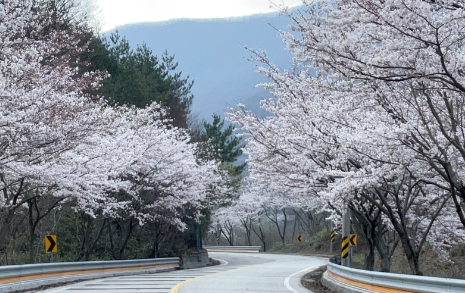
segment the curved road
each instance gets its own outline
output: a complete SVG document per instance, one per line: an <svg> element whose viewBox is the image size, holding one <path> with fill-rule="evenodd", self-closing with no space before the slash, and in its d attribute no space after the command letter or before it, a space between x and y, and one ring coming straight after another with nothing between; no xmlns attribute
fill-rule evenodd
<svg viewBox="0 0 465 293"><path fill-rule="evenodd" d="M218 266L153 274L146 274L108 278L82 282L58 288L34 292L61 293L128 293L132 292L149 293L235 293L240 292L261 293L265 292L294 293L306 293L310 292L300 285L300 277L307 272L326 264L328 259L322 258L305 256L274 254L230 253L210 252L210 257L220 260L222 264Z"/></svg>

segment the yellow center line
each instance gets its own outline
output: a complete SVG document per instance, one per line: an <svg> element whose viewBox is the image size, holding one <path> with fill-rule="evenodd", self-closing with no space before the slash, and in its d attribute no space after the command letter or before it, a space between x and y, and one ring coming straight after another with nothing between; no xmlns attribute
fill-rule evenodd
<svg viewBox="0 0 465 293"><path fill-rule="evenodd" d="M243 266L222 271L211 273L205 275L199 276L192 278L186 280L178 284L174 287L171 289L170 293L178 293L178 291L181 287L190 282L194 280L198 279L215 274L219 274L229 272L235 270L244 269L254 265L260 265L258 264L253 264L251 265ZM269 261L276 261L276 259L272 259Z"/></svg>
<svg viewBox="0 0 465 293"><path fill-rule="evenodd" d="M198 278L204 277L202 276L198 276L200 277L196 277L194 278L188 279L178 284L174 287L171 289L170 293L178 293L179 288L187 283L189 283L189 282Z"/></svg>

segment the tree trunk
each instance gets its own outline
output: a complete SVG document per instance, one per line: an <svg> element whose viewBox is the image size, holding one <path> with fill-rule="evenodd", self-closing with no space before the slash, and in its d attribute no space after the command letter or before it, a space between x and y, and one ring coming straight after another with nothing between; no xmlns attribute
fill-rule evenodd
<svg viewBox="0 0 465 293"><path fill-rule="evenodd" d="M292 231L292 242L293 242L295 238L296 240L296 235L295 237L296 233L297 222L297 218L298 217L294 216L294 223Z"/></svg>
<svg viewBox="0 0 465 293"><path fill-rule="evenodd" d="M281 238L283 247L285 246L285 239L287 224L287 214L285 210L285 208L282 209L284 217L283 230Z"/></svg>
<svg viewBox="0 0 465 293"><path fill-rule="evenodd" d="M154 223L155 230L154 233L154 237L153 242L152 251L150 254L150 258L158 258L159 254L159 247L161 232L161 226L160 220L156 219Z"/></svg>
<svg viewBox="0 0 465 293"><path fill-rule="evenodd" d="M8 214L3 217L2 218L2 224L0 230L0 248L3 249L5 245L6 247L7 242L6 239L9 239L9 236L11 232L10 228L11 222L12 219L14 215L14 211L10 209L9 211L8 209Z"/></svg>
<svg viewBox="0 0 465 293"><path fill-rule="evenodd" d="M269 215L269 213L265 208L265 214L268 219L275 224L276 228L277 228L278 234L281 240L283 247L285 246L285 236L287 225L287 215L285 211L285 208L282 209L284 217L283 229L281 231L281 228L278 221L277 214L278 210L275 206L273 213L273 215Z"/></svg>
<svg viewBox="0 0 465 293"><path fill-rule="evenodd" d="M32 219L29 219L29 238L28 257L28 263L33 263L34 261L34 257L35 251L34 246L35 234L35 230L33 226Z"/></svg>
<svg viewBox="0 0 465 293"><path fill-rule="evenodd" d="M247 245L251 246L252 245L251 236L251 230L252 220L250 217L247 223L246 222L247 226L246 229L246 233Z"/></svg>
<svg viewBox="0 0 465 293"><path fill-rule="evenodd" d="M380 271L383 272L390 272L391 262L391 257L386 257L386 255L383 255L380 260Z"/></svg>
<svg viewBox="0 0 465 293"><path fill-rule="evenodd" d="M266 247L265 236L262 229L261 228L260 224L258 227L260 233L257 233L257 232L254 227L253 230L253 231L260 240L262 242L263 252L266 252Z"/></svg>
<svg viewBox="0 0 465 293"><path fill-rule="evenodd" d="M360 222L362 230L368 245L368 253L365 258L365 269L371 271L375 270L374 269L375 261L375 249L376 243L375 229L372 224L368 220L369 225L364 225Z"/></svg>
<svg viewBox="0 0 465 293"><path fill-rule="evenodd" d="M124 252L127 246L129 240L132 234L135 225L133 225L133 218L132 216L129 220L128 226L128 230L126 234L122 244L119 250L119 253L120 259L124 259Z"/></svg>
<svg viewBox="0 0 465 293"><path fill-rule="evenodd" d="M374 269L375 260L374 245L372 242L373 241L368 241L369 251L365 258L365 270L373 271Z"/></svg>
<svg viewBox="0 0 465 293"><path fill-rule="evenodd" d="M304 232L308 234L310 230L309 224L308 224L306 220L304 220L297 209L293 209L294 213L296 216L296 220L299 219L299 223L300 227ZM307 218L308 220L308 217Z"/></svg>
<svg viewBox="0 0 465 293"><path fill-rule="evenodd" d="M230 246L233 246L234 244L234 226L228 221L223 224L224 229L221 229L221 232L224 236L228 242Z"/></svg>
<svg viewBox="0 0 465 293"><path fill-rule="evenodd" d="M15 193L10 193L8 188L6 186L0 191L3 196L3 200L11 205L13 205L6 209L8 210L7 214L2 217L2 224L0 230L0 249L6 249L7 241L10 237L11 231L11 225L16 209L20 206L18 202L19 197L22 193L24 185L24 178L21 178L19 186ZM0 180L5 186L9 185L5 182L4 174L0 172Z"/></svg>
<svg viewBox="0 0 465 293"><path fill-rule="evenodd" d="M411 272L414 275L423 275L422 271L420 270L419 261L419 255L418 251L415 251L411 246L408 239L405 236L405 234L400 235L399 233L401 244L402 242L403 249L408 261Z"/></svg>
<svg viewBox="0 0 465 293"><path fill-rule="evenodd" d="M251 246L251 231L252 219L248 216L244 219L240 219L240 221L245 230L246 234L245 235L245 245L247 245Z"/></svg>
<svg viewBox="0 0 465 293"><path fill-rule="evenodd" d="M107 223L107 218L103 219L102 225L100 226L99 230L92 240L91 237L92 234L91 231L91 227L94 222L93 218L87 215L85 216L89 217L88 226L86 230L85 237L83 241L83 248L82 246L83 252L80 253L83 257L84 261L89 261L90 257L90 255L94 249L97 243L101 237L103 233L105 227Z"/></svg>
<svg viewBox="0 0 465 293"><path fill-rule="evenodd" d="M374 216L370 217L371 213L367 213L366 209L365 211L360 211L354 207L351 207L351 213L354 217L355 223L357 223L359 228L365 237L368 245L368 253L365 257L365 269L370 271L374 270L375 261L376 233L376 226L378 217Z"/></svg>
<svg viewBox="0 0 465 293"><path fill-rule="evenodd" d="M28 255L28 263L34 263L35 251L34 247L35 243L35 232L37 225L37 223L34 218L33 205L35 204L31 201L27 201L28 209L28 214L29 234L29 245L28 250L29 248Z"/></svg>

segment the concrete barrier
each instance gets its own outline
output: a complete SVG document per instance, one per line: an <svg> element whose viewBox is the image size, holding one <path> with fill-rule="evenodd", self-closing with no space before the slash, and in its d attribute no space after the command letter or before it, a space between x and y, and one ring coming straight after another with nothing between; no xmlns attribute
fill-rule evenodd
<svg viewBox="0 0 465 293"><path fill-rule="evenodd" d="M193 250L189 250L182 254L181 259L181 267L184 269L188 269L201 267L205 267L209 262L209 258L207 250L203 249L198 250L197 249Z"/></svg>

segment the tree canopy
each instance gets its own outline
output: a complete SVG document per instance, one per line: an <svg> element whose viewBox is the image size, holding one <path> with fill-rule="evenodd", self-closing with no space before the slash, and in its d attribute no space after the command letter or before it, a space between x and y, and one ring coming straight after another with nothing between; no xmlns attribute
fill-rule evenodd
<svg viewBox="0 0 465 293"><path fill-rule="evenodd" d="M225 163L234 164L242 154L241 148L244 146L234 132L236 128L230 124L225 128L224 118L223 120L218 114L212 115L213 119L212 123L204 122L204 130L201 135L201 139L204 141L208 141L211 145L213 150L211 154L215 159ZM239 165L235 167L238 173L242 172L245 165Z"/></svg>
<svg viewBox="0 0 465 293"><path fill-rule="evenodd" d="M331 218L338 221L346 207L350 208L355 218L367 228L366 237L375 240L382 239L383 231L375 231L377 227L395 232L396 239L389 242L373 242L381 256L391 257L392 243L401 244L413 274L422 274L419 255L427 241L441 258L447 259L452 245L465 241L463 230L456 227L465 225L464 206L465 142L464 107L465 101L463 43L465 9L458 1L340 0L307 2L304 8L296 12L284 11L291 21L291 32L281 32L282 38L293 55L295 67L292 71L278 69L264 54L254 53L260 65L258 70L271 81L262 85L273 94L273 98L261 104L272 116L262 119L245 109L244 105L230 111L228 119L240 125L248 137L244 153L248 155L249 182L258 189L287 197L289 206L301 204L332 212ZM388 260L383 269L390 270ZM445 235L452 241L444 242Z"/></svg>
<svg viewBox="0 0 465 293"><path fill-rule="evenodd" d="M112 105L131 105L139 108L143 108L155 101L168 109L168 116L172 121L172 126L187 128L187 120L192 102L193 96L190 91L193 85L193 81L189 81L189 77L183 78L181 72L176 72L178 64L171 55L166 52L160 58L154 55L150 49L144 44L138 45L135 50L131 48L127 40L116 32L110 35L109 39L101 38L96 38L91 42L90 47L93 52L89 59L93 70L100 70L108 73L108 77L104 79L97 93L105 97Z"/></svg>
<svg viewBox="0 0 465 293"><path fill-rule="evenodd" d="M167 255L178 254L185 248L181 233L186 225L183 219L196 220L198 211L214 205L217 197L225 190L221 168L216 160L197 160L197 147L185 129L173 126L176 116L169 120L171 108L164 107L160 102L171 103L178 97L190 105L190 98L183 96L184 81L179 81L179 75L167 74L176 68L171 57L165 57L163 65L153 68L154 60L149 51L142 49L133 54L121 41L116 49L102 44L99 51L89 51L88 44L93 32L64 12L67 17L53 14L47 5L36 5L38 1L8 0L0 3L0 34L3 41L0 51L3 61L0 65L0 109L0 188L2 192L0 199L0 250L5 251L4 263L19 263L43 260L46 254L37 248L44 246L37 242L46 233L60 231L68 241L67 250L61 251L57 259L66 260L160 256L162 242L169 241L163 253ZM116 67L116 77L120 69L137 72L135 68L147 70L151 81L155 80L154 69L162 73L159 98L168 97L163 101L157 102L148 99L142 104L121 105L114 101L95 98L105 80L104 72L92 70L92 55L106 51L110 54L95 64L95 68L103 69L122 61L125 66ZM145 78L142 71L137 77L139 81ZM143 62L148 62L150 67L139 67ZM124 52L114 59L112 53ZM187 214L187 208L196 212ZM60 4L58 0L49 3ZM77 233L71 236L69 230Z"/></svg>

